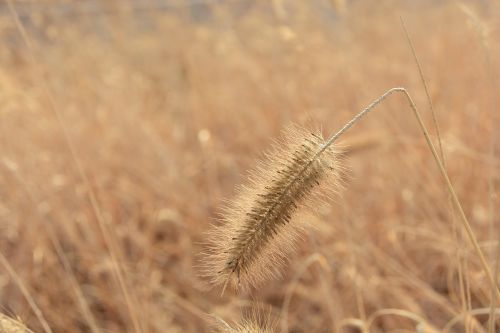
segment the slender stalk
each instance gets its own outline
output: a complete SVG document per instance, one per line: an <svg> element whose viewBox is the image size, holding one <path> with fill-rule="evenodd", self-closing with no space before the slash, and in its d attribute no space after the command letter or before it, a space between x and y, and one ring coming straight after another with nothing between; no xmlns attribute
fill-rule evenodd
<svg viewBox="0 0 500 333"><path fill-rule="evenodd" d="M103 216L96 197L82 163L78 156L77 149L73 141L59 108L48 81L43 79L42 66L37 63L35 48L29 35L19 17L12 0L7 0L7 4L21 36L29 52L32 64L35 68L40 79L43 91L56 118L61 128L66 145L79 175L87 190L90 203L107 248L111 257L112 270L125 299L126 305L135 333L142 333L142 328L139 320L135 297L128 285L121 263L121 254L117 243L109 229Z"/></svg>
<svg viewBox="0 0 500 333"><path fill-rule="evenodd" d="M422 67L419 60L414 46L404 20L400 17L401 24L411 51L414 60L418 70L419 76L423 85L436 133L441 160L445 169L446 169L446 161L442 144L441 133L435 110L429 91L426 80L424 76ZM466 263L459 243L463 236L463 234L458 232L457 225L456 216L453 203L449 194L448 195L448 202L452 223L452 232L455 239L458 272L459 282L460 296L462 303L462 310L464 314L471 310L469 309L467 304L464 277L464 266ZM470 318L468 315L464 315L466 333L470 332L468 323ZM466 293L470 293L469 289Z"/></svg>
<svg viewBox="0 0 500 333"><path fill-rule="evenodd" d="M433 124L435 128L438 141L440 156L443 164L446 168L446 163L443 149L442 144L441 133L439 125L434 107L426 81L424 76L422 67L416 53L416 51L407 29L404 21L402 17L400 17L401 23L415 62L418 70L422 85L423 85L430 111L432 116Z"/></svg>
<svg viewBox="0 0 500 333"><path fill-rule="evenodd" d="M497 278L499 271L499 265L500 241L498 238L498 231L495 230L495 198L496 188L494 179L495 173L494 162L496 153L497 139L497 134L496 130L498 126L497 109L498 111L497 81L491 58L491 54L487 39L488 37L487 29L482 21L475 17L477 25L477 31L479 32L482 49L484 56L484 66L487 73L490 89L491 102L490 111L491 124L489 153L490 161L490 172L488 182L489 220L489 227L490 241L494 241L497 235L497 248L492 248L491 255L491 260L493 261L494 277ZM492 299L490 307L489 328L489 332L492 333L495 331L495 311L497 300L496 294L492 291Z"/></svg>
<svg viewBox="0 0 500 333"><path fill-rule="evenodd" d="M500 243L497 232L495 230L495 196L496 188L494 179L495 173L494 162L496 153L497 139L496 129L498 126L498 119L496 116L498 101L497 90L497 81L491 57L489 42L489 35L487 26L485 24L470 7L463 3L459 3L458 6L473 24L476 32L479 38L484 57L484 66L489 82L491 102L490 110L491 124L489 153L490 163L490 171L488 183L489 219L489 233L491 242L495 241L495 234L497 237L497 246L491 250L490 256L494 266L494 279L498 277L500 262ZM497 300L497 295L492 288L491 294L490 313L488 327L488 333L494 333L495 329L495 312Z"/></svg>
<svg viewBox="0 0 500 333"><path fill-rule="evenodd" d="M43 313L36 303L33 298L30 294L27 288L19 276L12 267L4 255L0 251L0 262L4 267L7 271L13 280L18 286L21 292L27 301L43 328L44 332L49 333L53 333L53 332L43 314Z"/></svg>
<svg viewBox="0 0 500 333"><path fill-rule="evenodd" d="M348 223L347 213L345 211L345 215L342 219L347 235L350 257L351 264L354 268L354 272L353 287L359 316L363 323L362 329L362 333L368 333L368 329L366 326L367 317L366 312L364 301L361 289L358 282L359 278L359 266L357 258L357 251L354 245L353 235L354 231L351 223Z"/></svg>
<svg viewBox="0 0 500 333"><path fill-rule="evenodd" d="M48 223L43 226L46 229L47 235L54 248L55 252L59 258L61 263L69 278L69 281L72 286L83 316L87 322L92 333L100 333L96 319L92 313L90 306L84 295L82 288L78 283L75 273L63 248L54 230L54 224L55 218L52 218L52 212L49 212L46 218ZM27 197L31 202L34 208L38 202L42 202L41 198L33 191L30 191L23 177L16 172L12 172L12 177L20 183L24 189Z"/></svg>
<svg viewBox="0 0 500 333"><path fill-rule="evenodd" d="M492 288L496 290L497 296L500 296L500 292L496 284L494 277L476 238L469 222L465 214L447 173L443 164L430 138L429 132L424 124L415 104L411 97L405 88L401 87L396 87L390 89L383 94L355 116L338 131L329 138L321 149L317 153L315 157L319 156L343 134L362 118L388 97L396 92L401 93L406 97L422 131L428 146L431 151L440 172L445 181L446 185L451 197L452 201L459 213L460 219L467 235L474 249L480 260L480 263L487 277Z"/></svg>
<svg viewBox="0 0 500 333"><path fill-rule="evenodd" d="M306 271L312 264L316 262L322 267L324 271L330 273L331 269L328 264L328 260L321 254L316 252L309 256L304 262L300 268L296 273L285 295L285 298L281 310L280 319L281 333L289 333L288 320L288 313L292 298L293 294L299 283L300 279Z"/></svg>

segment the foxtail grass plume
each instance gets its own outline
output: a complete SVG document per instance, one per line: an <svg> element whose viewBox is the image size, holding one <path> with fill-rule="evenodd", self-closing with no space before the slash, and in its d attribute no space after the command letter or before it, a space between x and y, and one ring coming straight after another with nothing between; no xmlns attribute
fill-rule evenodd
<svg viewBox="0 0 500 333"><path fill-rule="evenodd" d="M247 183L239 188L236 198L228 203L223 211L220 224L214 225L208 235L209 243L207 254L204 258L204 271L214 285L223 285L223 293L227 285L246 289L281 274L281 268L295 248L296 241L306 225L303 213L309 212L321 202L328 193L334 192L340 188L339 180L340 164L338 159L340 155L333 146L327 145L320 133L315 133L293 126L286 130L281 141L276 143L263 160L249 175Z"/></svg>
<svg viewBox="0 0 500 333"><path fill-rule="evenodd" d="M271 319L270 307L263 307L262 304L257 303L253 303L251 307L243 310L242 317L238 322L229 324L220 317L214 316L215 321L213 323L213 331L219 333L272 333L276 331L276 322Z"/></svg>
<svg viewBox="0 0 500 333"><path fill-rule="evenodd" d="M245 322L240 323L236 326L232 327L226 324L228 326L221 327L218 332L221 333L272 333L275 331L270 327L262 326L254 322L250 321L243 321Z"/></svg>

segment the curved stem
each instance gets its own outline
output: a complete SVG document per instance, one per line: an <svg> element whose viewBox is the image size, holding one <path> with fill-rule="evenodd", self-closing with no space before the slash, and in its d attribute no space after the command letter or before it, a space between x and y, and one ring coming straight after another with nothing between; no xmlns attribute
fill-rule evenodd
<svg viewBox="0 0 500 333"><path fill-rule="evenodd" d="M428 146L431 151L450 194L452 201L459 213L461 222L472 245L480 260L481 265L491 285L492 289L496 290L497 295L500 296L500 292L497 286L489 266L475 236L471 226L465 214L447 173L435 147L432 142L428 131L413 100L405 88L401 87L396 87L388 90L354 117L343 127L329 138L324 145L321 150L318 151L317 156L322 153L359 120L371 111L384 100L393 93L398 92L403 93L407 99L423 133Z"/></svg>
<svg viewBox="0 0 500 333"><path fill-rule="evenodd" d="M383 94L355 116L338 131L329 138L325 143L322 149L317 153L318 155L322 153L359 120L371 111L379 104L383 101L389 96L393 93L396 92L406 91L404 88L396 87L390 89Z"/></svg>
<svg viewBox="0 0 500 333"><path fill-rule="evenodd" d="M282 333L289 333L288 324L288 312L293 294L299 283L302 276L311 265L316 262L327 272L331 272L331 270L326 259L322 254L315 252L307 258L298 271L295 275L286 293L282 308L280 318L281 316L280 324Z"/></svg>

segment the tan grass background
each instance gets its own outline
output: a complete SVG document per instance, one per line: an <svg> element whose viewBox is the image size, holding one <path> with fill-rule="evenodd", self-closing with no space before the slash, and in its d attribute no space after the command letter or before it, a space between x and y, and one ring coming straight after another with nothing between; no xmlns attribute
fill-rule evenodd
<svg viewBox="0 0 500 333"><path fill-rule="evenodd" d="M206 291L195 267L205 230L217 218L222 201L233 196L235 188L280 131L292 122L321 128L327 136L389 87L404 86L413 96L431 129L432 120L418 74L399 20L404 17L423 67L440 126L448 170L481 246L493 264L500 212L491 221L490 204L499 212L499 199L488 192L488 181L500 185L500 157L491 158L490 147L494 132L495 105L500 35L500 8L495 1L479 1L460 5L451 1L332 1L235 1L216 3L171 1L161 9L152 1L135 10L133 3L111 2L90 12L83 2L67 3L71 11L56 5L37 6L23 1L13 3L33 43L33 51L27 49L6 3L0 6L0 250L24 284L54 332L90 332L90 326L77 295L82 295L99 329L106 332L134 332L133 316L143 332L210 332L211 314L229 322L238 322L253 300L263 304L270 318L277 322L294 277L311 255L318 252L327 262L311 264L295 286L287 317L290 332L348 331L353 318L364 320L384 309L399 309L418 316L439 330L463 312L458 283L457 247L466 259L465 274L470 296L470 307L480 313L490 306L490 288L467 239L454 235L447 193L431 155L404 99L395 95L341 140L352 149L346 162L350 170L344 195L327 206L318 207L318 217L310 221L319 230L305 237L282 280L272 281L251 293L219 295L221 290ZM32 329L40 333L43 329L11 274L0 266L0 312L19 317ZM372 331L416 330L416 322L389 310L373 320ZM129 297L129 307L113 271L118 260ZM486 331L487 315L475 316ZM64 131L77 153L72 157ZM114 244L115 256L109 254L108 239ZM76 162L80 162L88 182L83 179ZM451 331L463 332L462 320ZM97 206L93 207L88 193L94 194Z"/></svg>

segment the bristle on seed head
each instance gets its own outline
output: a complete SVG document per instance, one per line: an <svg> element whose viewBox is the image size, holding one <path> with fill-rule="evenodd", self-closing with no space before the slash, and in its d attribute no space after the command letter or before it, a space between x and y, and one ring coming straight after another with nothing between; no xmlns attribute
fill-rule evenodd
<svg viewBox="0 0 500 333"><path fill-rule="evenodd" d="M228 284L246 289L263 281L281 275L281 268L295 248L295 242L306 225L297 218L297 213L314 210L312 204L317 206L327 192L335 192L341 187L339 183L340 164L338 158L339 154L334 147L324 148L325 142L320 133L315 133L293 126L286 130L282 141L275 144L264 160L250 173L247 183L240 188L236 199L226 204L220 224L213 226L208 236L209 244L203 265L204 271L213 284L224 285L223 291Z"/></svg>
<svg viewBox="0 0 500 333"><path fill-rule="evenodd" d="M242 318L236 323L229 324L219 317L214 316L214 320L212 325L214 328L214 332L223 333L272 333L276 331L276 321L272 319L270 311L268 307L262 307L262 304L257 304L253 303L251 309L243 309Z"/></svg>

